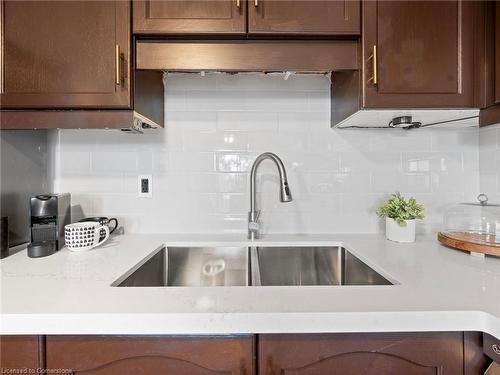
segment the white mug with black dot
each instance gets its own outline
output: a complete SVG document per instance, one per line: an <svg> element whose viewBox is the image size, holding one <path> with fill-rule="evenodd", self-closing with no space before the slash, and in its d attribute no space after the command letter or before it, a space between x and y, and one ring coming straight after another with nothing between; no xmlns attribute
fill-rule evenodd
<svg viewBox="0 0 500 375"><path fill-rule="evenodd" d="M110 233L108 225L102 225L98 222L92 222L81 222L65 225L65 240L67 248L72 251L86 251L98 246L105 242L109 237Z"/></svg>

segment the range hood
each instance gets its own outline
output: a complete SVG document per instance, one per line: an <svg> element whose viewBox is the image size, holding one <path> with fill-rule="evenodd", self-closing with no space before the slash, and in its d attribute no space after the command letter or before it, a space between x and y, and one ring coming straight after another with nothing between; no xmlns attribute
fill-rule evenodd
<svg viewBox="0 0 500 375"><path fill-rule="evenodd" d="M136 43L136 70L189 71L233 71L242 72L285 71L318 72L352 70L359 70L358 55L358 41L346 40L324 41L269 41L265 40L225 41L183 41L141 40Z"/></svg>

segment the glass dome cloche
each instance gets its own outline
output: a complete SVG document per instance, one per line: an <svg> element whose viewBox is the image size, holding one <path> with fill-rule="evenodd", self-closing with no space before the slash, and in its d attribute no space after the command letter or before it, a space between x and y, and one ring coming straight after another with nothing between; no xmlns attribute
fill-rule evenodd
<svg viewBox="0 0 500 375"><path fill-rule="evenodd" d="M480 194L477 198L477 203L463 203L455 205L447 210L444 217L444 226L442 231L438 233L438 240L446 246L473 253L486 254L500 256L500 204L493 204L488 202L488 197L484 194Z"/></svg>

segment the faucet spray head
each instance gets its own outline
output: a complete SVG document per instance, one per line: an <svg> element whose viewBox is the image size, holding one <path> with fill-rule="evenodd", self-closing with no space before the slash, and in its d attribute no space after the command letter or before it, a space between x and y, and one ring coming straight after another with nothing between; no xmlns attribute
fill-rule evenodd
<svg viewBox="0 0 500 375"><path fill-rule="evenodd" d="M281 180L280 194L280 198L281 202L290 202L294 199L292 199L292 195L286 179L282 181Z"/></svg>

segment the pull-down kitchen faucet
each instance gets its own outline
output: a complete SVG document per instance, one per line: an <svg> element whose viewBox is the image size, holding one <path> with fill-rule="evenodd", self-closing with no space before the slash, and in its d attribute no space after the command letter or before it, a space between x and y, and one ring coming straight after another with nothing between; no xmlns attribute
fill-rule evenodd
<svg viewBox="0 0 500 375"><path fill-rule="evenodd" d="M288 202L292 201L292 196L288 185L285 167L284 166L280 158L275 154L270 152L266 152L258 156L255 160L252 166L250 176L250 210L248 216L248 238L252 240L259 238L259 234L260 226L259 222L260 210L256 210L256 174L258 167L263 160L268 159L272 160L274 162L278 169L280 180L280 198L281 202Z"/></svg>

